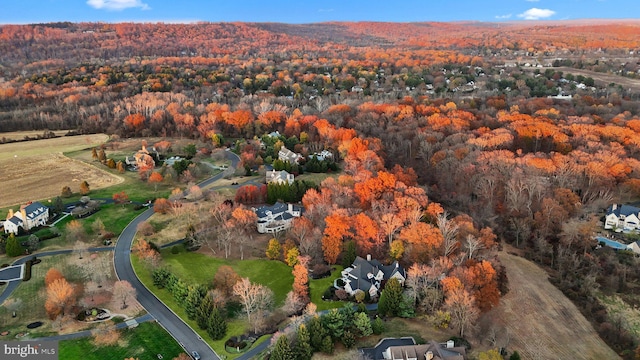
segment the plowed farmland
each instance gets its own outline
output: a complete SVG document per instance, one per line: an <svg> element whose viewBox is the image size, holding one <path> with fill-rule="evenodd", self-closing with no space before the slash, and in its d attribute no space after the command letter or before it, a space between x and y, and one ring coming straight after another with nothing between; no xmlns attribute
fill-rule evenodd
<svg viewBox="0 0 640 360"><path fill-rule="evenodd" d="M101 144L108 140L108 136L101 134L94 135L66 137L6 144L0 145L0 180L3 184L0 199L0 208L22 203L32 200L52 198L59 195L63 186L70 186L73 192L78 192L81 181L87 181L92 189L96 189L110 186L122 182L122 178L113 175L97 167L65 157L62 153L68 151L75 151L93 147Z"/></svg>

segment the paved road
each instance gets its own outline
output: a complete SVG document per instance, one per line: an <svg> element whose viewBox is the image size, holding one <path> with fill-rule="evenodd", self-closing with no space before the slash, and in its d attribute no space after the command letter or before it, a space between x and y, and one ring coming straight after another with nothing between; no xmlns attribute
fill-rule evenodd
<svg viewBox="0 0 640 360"><path fill-rule="evenodd" d="M174 313L141 283L134 271L130 260L132 242L136 232L137 225L141 222L146 220L154 213L151 207L134 219L122 232L116 244L114 255L114 264L117 277L122 280L127 280L137 290L137 300L182 346L189 355L194 350L199 353L202 359L212 359L216 360L220 359L213 349L205 342L201 338L192 328L183 321ZM226 151L226 156L232 163L231 167L235 168L240 160L238 156L230 151ZM222 172L209 179L197 184L202 187L206 186L223 177L225 172Z"/></svg>

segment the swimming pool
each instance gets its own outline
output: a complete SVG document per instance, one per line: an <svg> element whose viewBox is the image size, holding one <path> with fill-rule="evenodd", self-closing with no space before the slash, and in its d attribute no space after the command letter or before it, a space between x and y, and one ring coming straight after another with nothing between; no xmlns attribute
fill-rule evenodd
<svg viewBox="0 0 640 360"><path fill-rule="evenodd" d="M628 249L626 245L613 240L602 237L596 237L599 243L603 243L607 246L613 248L617 250L624 250Z"/></svg>

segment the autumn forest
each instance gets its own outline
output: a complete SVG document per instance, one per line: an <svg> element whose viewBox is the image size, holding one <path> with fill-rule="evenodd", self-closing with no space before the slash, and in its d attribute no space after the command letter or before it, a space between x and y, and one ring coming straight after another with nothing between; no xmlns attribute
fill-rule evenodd
<svg viewBox="0 0 640 360"><path fill-rule="evenodd" d="M251 169L274 163L273 143L266 150L259 145L265 134L277 131L285 139L277 145L306 156L326 149L334 154L340 173L302 191L299 202L306 209L288 236L312 263L339 264L351 245L359 256L399 261L414 279L415 310L433 317L439 309L463 308L468 319L458 318L459 334L483 332L480 318L499 305L501 297L509 292L509 275L496 254L503 251L532 260L545 269L551 282L574 302L603 340L625 359L637 358L640 332L603 304L603 296L615 295L632 308L640 304L640 277L635 267L640 263L634 254L598 248L594 235L602 230L602 217L609 204L637 202L640 192L640 22L585 22L535 23L329 23L301 25L249 23L150 24L64 23L0 26L0 132L62 130L71 134L105 133L114 138L145 138L190 139L201 148L230 147L237 149L241 159L240 168ZM619 235L626 242L638 240L637 234ZM245 192L234 200L253 203Z"/></svg>

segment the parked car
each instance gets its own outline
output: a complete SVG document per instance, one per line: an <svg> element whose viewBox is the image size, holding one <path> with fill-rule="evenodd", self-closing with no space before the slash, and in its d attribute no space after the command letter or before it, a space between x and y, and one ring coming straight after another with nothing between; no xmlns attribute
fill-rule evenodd
<svg viewBox="0 0 640 360"><path fill-rule="evenodd" d="M194 360L200 360L201 358L197 351L192 351L192 356Z"/></svg>

